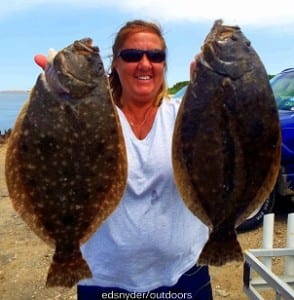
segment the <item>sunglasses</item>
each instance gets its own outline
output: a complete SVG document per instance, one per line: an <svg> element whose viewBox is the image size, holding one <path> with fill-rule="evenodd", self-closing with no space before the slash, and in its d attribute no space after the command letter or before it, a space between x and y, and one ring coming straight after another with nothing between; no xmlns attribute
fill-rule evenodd
<svg viewBox="0 0 294 300"><path fill-rule="evenodd" d="M164 61L166 57L166 54L164 50L149 50L131 49L125 49L121 51L120 51L117 56L122 58L125 62L139 62L142 58L145 53L150 62L156 63L160 63Z"/></svg>

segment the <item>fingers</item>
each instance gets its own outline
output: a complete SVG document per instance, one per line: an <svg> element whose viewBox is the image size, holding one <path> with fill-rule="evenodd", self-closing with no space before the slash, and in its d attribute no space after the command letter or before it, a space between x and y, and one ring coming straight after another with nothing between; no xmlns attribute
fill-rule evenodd
<svg viewBox="0 0 294 300"><path fill-rule="evenodd" d="M34 60L36 64L40 66L43 70L45 70L47 63L47 58L46 56L41 54L38 54L34 56Z"/></svg>

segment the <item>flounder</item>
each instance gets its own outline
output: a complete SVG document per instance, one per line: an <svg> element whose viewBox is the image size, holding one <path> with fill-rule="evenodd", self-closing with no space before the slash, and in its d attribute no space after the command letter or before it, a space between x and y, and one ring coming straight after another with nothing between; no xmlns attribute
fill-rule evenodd
<svg viewBox="0 0 294 300"><path fill-rule="evenodd" d="M75 42L57 53L49 64L45 73L40 75L17 119L9 140L6 159L6 177L8 189L14 208L34 232L46 242L56 248L47 278L47 286L62 286L71 287L81 279L93 276L89 268L82 256L79 248L114 210L118 204L125 189L127 173L126 150L117 113L109 92L107 80L98 47L92 46L92 40L87 38Z"/></svg>
<svg viewBox="0 0 294 300"><path fill-rule="evenodd" d="M205 40L200 53L195 60L196 67L190 83L182 100L177 117L173 137L173 164L176 183L187 207L209 227L210 231L209 239L203 249L199 259L199 264L221 265L232 260L243 260L242 250L238 242L235 229L247 216L263 203L274 187L279 170L281 150L281 137L278 113L266 71L259 57L238 26L224 26L222 20L217 20Z"/></svg>

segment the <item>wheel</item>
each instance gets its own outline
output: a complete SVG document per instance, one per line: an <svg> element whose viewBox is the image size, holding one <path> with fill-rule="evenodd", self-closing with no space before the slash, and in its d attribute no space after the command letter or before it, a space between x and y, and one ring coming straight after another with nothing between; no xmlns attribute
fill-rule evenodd
<svg viewBox="0 0 294 300"><path fill-rule="evenodd" d="M275 203L276 195L276 190L274 189L270 195L263 204L262 206L257 209L242 223L236 228L237 233L239 233L249 231L257 228L262 224L264 215L272 212Z"/></svg>

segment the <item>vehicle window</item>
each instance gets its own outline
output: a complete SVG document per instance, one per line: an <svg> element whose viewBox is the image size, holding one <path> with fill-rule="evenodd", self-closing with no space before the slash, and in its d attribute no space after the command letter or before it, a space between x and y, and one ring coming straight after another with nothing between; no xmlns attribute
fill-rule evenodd
<svg viewBox="0 0 294 300"><path fill-rule="evenodd" d="M273 78L272 77L271 84L272 88L275 96L278 108L284 110L290 110L294 111L294 71L292 72L285 72L278 75Z"/></svg>

